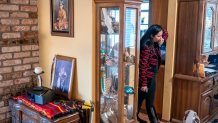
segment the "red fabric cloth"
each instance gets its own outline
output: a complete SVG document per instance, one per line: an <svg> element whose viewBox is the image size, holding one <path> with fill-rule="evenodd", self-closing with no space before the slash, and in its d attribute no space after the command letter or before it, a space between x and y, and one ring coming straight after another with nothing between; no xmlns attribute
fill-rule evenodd
<svg viewBox="0 0 218 123"><path fill-rule="evenodd" d="M16 96L18 97L14 97L12 98L18 101L22 101L22 103L35 110L39 112L50 119L54 118L56 116L70 112L64 108L64 107L59 104L55 104L52 102L49 103L44 105L37 104L29 100L24 96Z"/></svg>

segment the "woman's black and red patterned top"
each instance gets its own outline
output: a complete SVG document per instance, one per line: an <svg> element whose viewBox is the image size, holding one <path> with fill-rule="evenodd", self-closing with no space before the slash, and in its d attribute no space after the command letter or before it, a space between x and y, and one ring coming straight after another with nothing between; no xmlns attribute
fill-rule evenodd
<svg viewBox="0 0 218 123"><path fill-rule="evenodd" d="M159 67L161 63L160 48L158 44L158 43L153 42L148 40L149 41L146 41L144 46L143 47L140 52L140 56L139 73L139 87L143 87L148 85L151 81L154 76L155 78Z"/></svg>

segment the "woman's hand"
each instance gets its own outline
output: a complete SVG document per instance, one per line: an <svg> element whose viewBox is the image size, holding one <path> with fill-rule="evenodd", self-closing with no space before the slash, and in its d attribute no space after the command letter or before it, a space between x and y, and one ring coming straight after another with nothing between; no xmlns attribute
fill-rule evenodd
<svg viewBox="0 0 218 123"><path fill-rule="evenodd" d="M161 40L158 42L159 46L160 47L164 42L164 40L161 36Z"/></svg>
<svg viewBox="0 0 218 123"><path fill-rule="evenodd" d="M146 86L142 87L141 86L141 91L146 92L147 93L148 91L148 87Z"/></svg>

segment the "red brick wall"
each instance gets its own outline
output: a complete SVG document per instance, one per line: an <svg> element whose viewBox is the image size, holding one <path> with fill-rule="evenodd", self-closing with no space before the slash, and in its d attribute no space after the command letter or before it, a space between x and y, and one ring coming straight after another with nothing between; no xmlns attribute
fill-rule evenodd
<svg viewBox="0 0 218 123"><path fill-rule="evenodd" d="M33 85L33 78L34 80L33 71L34 67L39 65L39 56L38 35L38 31L37 0L0 0L0 122L11 122L11 116L10 111L8 105L8 99L13 96L17 95L24 92L26 88L27 88Z"/></svg>

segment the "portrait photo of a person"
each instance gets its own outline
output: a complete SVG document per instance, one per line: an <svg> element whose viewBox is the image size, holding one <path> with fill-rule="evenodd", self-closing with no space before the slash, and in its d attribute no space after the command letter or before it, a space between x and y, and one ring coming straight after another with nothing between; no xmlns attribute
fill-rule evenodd
<svg viewBox="0 0 218 123"><path fill-rule="evenodd" d="M67 93L69 92L69 88L71 80L71 75L72 63L68 61L60 60L58 60L56 61L55 70L53 84L52 88L61 92Z"/></svg>
<svg viewBox="0 0 218 123"><path fill-rule="evenodd" d="M54 14L54 19L53 17L54 23L54 30L61 31L67 31L69 26L68 25L68 14L67 10L68 6L68 1L66 0L55 0L54 5L55 3Z"/></svg>

